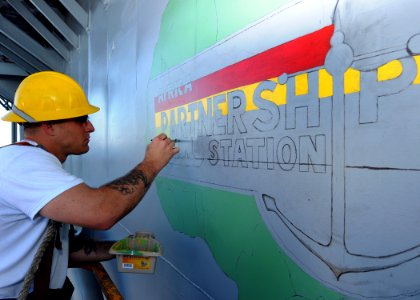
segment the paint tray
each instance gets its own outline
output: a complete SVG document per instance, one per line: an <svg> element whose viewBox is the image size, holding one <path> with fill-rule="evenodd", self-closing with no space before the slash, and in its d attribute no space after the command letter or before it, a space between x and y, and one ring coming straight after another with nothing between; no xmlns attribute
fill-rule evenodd
<svg viewBox="0 0 420 300"><path fill-rule="evenodd" d="M154 273L157 256L162 256L162 249L158 241L154 238L153 234L145 232L137 232L133 235L130 235L124 239L121 240L114 243L109 252L116 255L119 272L144 273Z"/></svg>

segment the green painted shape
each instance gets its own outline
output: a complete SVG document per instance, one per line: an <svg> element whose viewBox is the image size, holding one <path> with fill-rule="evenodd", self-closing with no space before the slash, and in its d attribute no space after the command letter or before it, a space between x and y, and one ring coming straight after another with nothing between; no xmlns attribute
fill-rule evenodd
<svg viewBox="0 0 420 300"><path fill-rule="evenodd" d="M183 62L229 36L239 31L273 11L294 0L260 0L257 2L250 0L169 0L162 19L160 31L160 37L155 49L151 75L152 78L174 66Z"/></svg>
<svg viewBox="0 0 420 300"><path fill-rule="evenodd" d="M227 276L236 282L239 292L239 299L243 300L268 299L291 299L295 297L301 299L326 299L330 300L345 299L344 297L327 288L304 272L277 246L260 215L254 197L237 193L219 190L182 181L160 177L156 180L158 193L164 211L173 229L192 237L200 237L207 243L216 261Z"/></svg>

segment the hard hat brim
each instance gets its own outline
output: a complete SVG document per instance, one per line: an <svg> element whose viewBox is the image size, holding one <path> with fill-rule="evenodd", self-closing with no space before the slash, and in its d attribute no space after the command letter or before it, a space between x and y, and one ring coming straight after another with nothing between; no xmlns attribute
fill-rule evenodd
<svg viewBox="0 0 420 300"><path fill-rule="evenodd" d="M100 108L90 104L87 106L80 110L70 111L65 111L61 113L56 113L56 114L55 118L48 118L48 116L44 116L40 115L40 119L43 121L47 121L60 120L69 119L85 115L89 115L95 113L100 110ZM12 111L10 111L4 115L1 119L2 120L8 122L22 123L26 123L27 121Z"/></svg>
<svg viewBox="0 0 420 300"><path fill-rule="evenodd" d="M10 111L4 115L1 119L2 120L8 122L15 122L17 123L26 122L25 120L13 112L11 111Z"/></svg>

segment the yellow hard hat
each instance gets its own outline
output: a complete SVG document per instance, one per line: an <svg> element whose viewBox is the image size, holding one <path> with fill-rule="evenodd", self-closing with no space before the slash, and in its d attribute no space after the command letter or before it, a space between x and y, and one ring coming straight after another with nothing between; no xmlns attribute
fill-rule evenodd
<svg viewBox="0 0 420 300"><path fill-rule="evenodd" d="M2 120L12 122L35 122L66 119L92 114L100 110L97 106L90 105L84 92L80 85L72 78L64 74L53 71L43 71L29 75L23 80L18 87L15 94L12 110L2 117Z"/></svg>

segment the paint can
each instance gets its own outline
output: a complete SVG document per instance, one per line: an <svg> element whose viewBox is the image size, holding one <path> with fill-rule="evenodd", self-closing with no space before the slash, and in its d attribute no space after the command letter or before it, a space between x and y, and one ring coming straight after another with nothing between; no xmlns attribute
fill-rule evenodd
<svg viewBox="0 0 420 300"><path fill-rule="evenodd" d="M154 237L152 233L146 232L137 232L133 235L130 235L123 239L114 243L109 252L116 255L118 271L120 272L139 273L143 273L150 274L154 273L156 264L156 258L162 255L162 248L159 242Z"/></svg>

